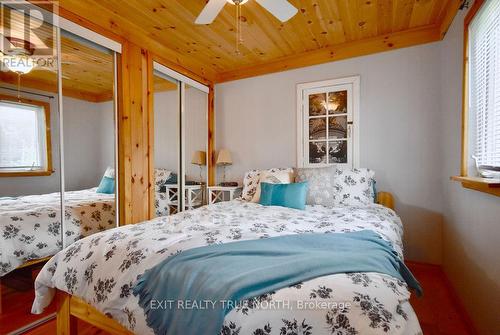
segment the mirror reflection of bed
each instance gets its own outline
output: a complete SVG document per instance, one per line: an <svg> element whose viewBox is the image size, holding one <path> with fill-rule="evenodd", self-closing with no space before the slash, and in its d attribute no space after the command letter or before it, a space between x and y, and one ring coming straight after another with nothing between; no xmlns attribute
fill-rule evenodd
<svg viewBox="0 0 500 335"><path fill-rule="evenodd" d="M55 312L55 307L40 315L30 314L30 305L34 297L33 286L34 279L46 260L62 248L85 236L116 226L115 175L115 116L114 93L114 56L112 52L74 35L63 31L61 42L61 71L63 98L59 101L57 63L44 67L35 67L25 73L4 67L0 71L0 300L0 334L6 334L24 327L30 327ZM53 39L51 27L45 27L46 39ZM15 45L17 52L27 44L19 43ZM64 186L64 198L60 193Z"/></svg>
<svg viewBox="0 0 500 335"><path fill-rule="evenodd" d="M62 39L62 49L68 49L86 58L88 62L84 69L80 69L79 59L70 53L64 61L62 86L64 113L64 180L65 224L64 229L65 245L71 244L76 240L97 232L116 227L115 184L115 110L113 96L114 58L113 52L77 36L66 33L66 38ZM75 91L81 92L81 98L75 98Z"/></svg>

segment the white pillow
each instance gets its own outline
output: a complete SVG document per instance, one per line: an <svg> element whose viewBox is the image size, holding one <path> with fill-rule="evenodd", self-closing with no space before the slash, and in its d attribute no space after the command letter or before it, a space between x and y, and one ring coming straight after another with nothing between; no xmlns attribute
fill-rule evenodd
<svg viewBox="0 0 500 335"><path fill-rule="evenodd" d="M266 171L273 172L282 171L286 171L293 175L293 168L275 168L267 170L251 170L247 172L244 177L243 184L243 188L241 196L241 200L246 201L252 201L258 186L260 182L260 177L262 172Z"/></svg>
<svg viewBox="0 0 500 335"><path fill-rule="evenodd" d="M260 183L264 182L268 183L277 184L290 184L293 180L293 171L283 170L273 171L267 170L269 171L263 171L260 175L259 181L256 185L255 195L253 196L251 202L258 203L260 199L261 191L261 187Z"/></svg>
<svg viewBox="0 0 500 335"><path fill-rule="evenodd" d="M364 168L360 168L356 169L337 169L334 183L335 197L335 204L340 206L344 205L353 206L367 205L374 202L373 185L374 187L374 171Z"/></svg>
<svg viewBox="0 0 500 335"><path fill-rule="evenodd" d="M170 171L164 168L155 168L154 170L154 174L155 188L158 192L160 187L164 185L169 178L172 173L172 171Z"/></svg>
<svg viewBox="0 0 500 335"><path fill-rule="evenodd" d="M115 179L115 169L111 167L107 167L107 168L104 174L104 177L112 178Z"/></svg>

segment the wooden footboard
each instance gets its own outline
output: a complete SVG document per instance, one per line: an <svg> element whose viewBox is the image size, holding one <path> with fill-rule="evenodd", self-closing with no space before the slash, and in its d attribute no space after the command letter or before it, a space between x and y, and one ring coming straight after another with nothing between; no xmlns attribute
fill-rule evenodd
<svg viewBox="0 0 500 335"><path fill-rule="evenodd" d="M96 309L79 298L58 290L56 295L57 303L57 335L77 335L77 318L111 334L120 335L128 335L134 334L128 330L116 321L106 316Z"/></svg>
<svg viewBox="0 0 500 335"><path fill-rule="evenodd" d="M134 334L128 330L116 321L106 316L96 309L81 299L58 290L56 295L57 303L57 335L72 335L77 334L76 322L78 318L88 323L111 334L120 335L124 334L128 335ZM389 208L394 209L394 199L391 193L385 192L379 192L377 195L377 203Z"/></svg>

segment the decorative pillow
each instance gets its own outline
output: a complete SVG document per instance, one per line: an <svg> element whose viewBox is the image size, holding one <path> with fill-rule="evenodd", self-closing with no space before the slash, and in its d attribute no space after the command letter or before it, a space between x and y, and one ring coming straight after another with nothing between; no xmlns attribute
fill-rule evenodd
<svg viewBox="0 0 500 335"><path fill-rule="evenodd" d="M112 194L115 192L115 180L116 179L105 176L104 175L95 193Z"/></svg>
<svg viewBox="0 0 500 335"><path fill-rule="evenodd" d="M158 193L160 189L160 188L166 183L172 173L172 172L164 168L155 168L154 171L155 189Z"/></svg>
<svg viewBox="0 0 500 335"><path fill-rule="evenodd" d="M373 186L374 182L374 171L364 168L360 168L358 169L337 169L334 188L336 194L335 199L336 205L366 205L374 202L374 190Z"/></svg>
<svg viewBox="0 0 500 335"><path fill-rule="evenodd" d="M293 182L293 172L286 171L263 171L260 175L260 177L256 187L255 193L251 201L255 203L258 203L260 199L261 189L261 183L266 182L264 183L279 184L288 184Z"/></svg>
<svg viewBox="0 0 500 335"><path fill-rule="evenodd" d="M243 191L242 189L241 199L245 201L252 201L258 186L260 182L260 177L262 173L266 171L271 173L273 172L284 171L289 172L291 177L293 174L293 168L274 168L267 170L251 170L246 173L243 182Z"/></svg>
<svg viewBox="0 0 500 335"><path fill-rule="evenodd" d="M306 202L309 205L322 205L328 207L334 207L336 204L335 198L336 194L335 187L335 177L337 173L337 168L333 166L320 168L298 168L296 182L303 182L307 181L309 184L309 190Z"/></svg>
<svg viewBox="0 0 500 335"><path fill-rule="evenodd" d="M308 185L307 182L283 184L276 184L263 182L260 184L261 188L261 195L259 203L266 206L279 206L293 208L303 210L305 209Z"/></svg>

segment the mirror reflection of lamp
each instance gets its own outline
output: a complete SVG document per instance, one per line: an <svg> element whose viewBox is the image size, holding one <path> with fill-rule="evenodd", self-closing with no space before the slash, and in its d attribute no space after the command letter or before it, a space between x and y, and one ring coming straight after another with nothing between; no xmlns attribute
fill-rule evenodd
<svg viewBox="0 0 500 335"><path fill-rule="evenodd" d="M193 154L191 162L191 164L198 165L200 170L200 183L204 182L203 181L202 174L202 167L206 165L206 152L204 151L195 151Z"/></svg>
<svg viewBox="0 0 500 335"><path fill-rule="evenodd" d="M223 167L223 181L222 185L226 183L226 166L229 166L233 164L232 159L230 151L227 149L221 149L219 152L217 157L216 164Z"/></svg>

